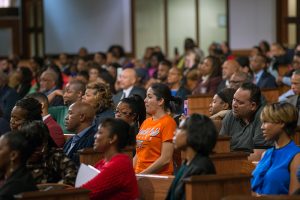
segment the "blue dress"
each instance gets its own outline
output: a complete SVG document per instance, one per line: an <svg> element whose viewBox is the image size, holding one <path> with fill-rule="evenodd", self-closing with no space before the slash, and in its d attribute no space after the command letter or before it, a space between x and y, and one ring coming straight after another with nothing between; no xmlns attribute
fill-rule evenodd
<svg viewBox="0 0 300 200"><path fill-rule="evenodd" d="M289 166L291 162L296 154L300 153L300 148L295 145L294 141L291 140L288 144L281 148L277 149L273 147L267 150L261 161L258 164L256 168L252 173L253 177L251 181L251 187L253 191L259 194L264 194L268 195L275 194L289 194L290 177Z"/></svg>

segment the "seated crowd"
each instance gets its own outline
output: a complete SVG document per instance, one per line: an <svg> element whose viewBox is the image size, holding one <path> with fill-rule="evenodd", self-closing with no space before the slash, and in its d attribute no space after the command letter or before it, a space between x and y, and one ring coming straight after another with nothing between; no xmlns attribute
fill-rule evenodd
<svg viewBox="0 0 300 200"><path fill-rule="evenodd" d="M211 156L217 154L214 150L219 137L230 136L230 151L247 153L249 162L259 162L252 174L251 188L253 195L286 194L300 193L299 173L300 161L300 148L298 143L293 141L297 126L300 125L300 44L293 52L276 43L270 45L264 41L250 50L249 57L235 57L226 43L220 45L214 42L209 48L209 55L205 57L203 53L189 37L185 42L185 53L169 61L159 47L148 47L142 59L130 59L126 56L122 47L118 45L111 46L106 53L98 52L90 56L85 48L81 48L77 55L72 57L62 52L57 59L32 57L28 63L19 64L6 58L0 64L0 199L13 199L14 195L24 192L38 190L38 185L45 183L60 183L74 186L77 174L81 163L81 152L89 148L98 153L100 159L94 166L99 172L96 176L79 186L88 190L90 199L138 199L140 195L136 174L176 175L166 195L166 199L185 199L185 184L184 179L194 175L216 174L217 170ZM190 112L187 100L189 96L211 96L212 100L207 108L208 115ZM282 90L278 102L268 103L268 99L262 94L265 89L275 89L279 87L288 89ZM290 65L285 74L279 73L282 65ZM128 147L133 159L123 152Z"/></svg>

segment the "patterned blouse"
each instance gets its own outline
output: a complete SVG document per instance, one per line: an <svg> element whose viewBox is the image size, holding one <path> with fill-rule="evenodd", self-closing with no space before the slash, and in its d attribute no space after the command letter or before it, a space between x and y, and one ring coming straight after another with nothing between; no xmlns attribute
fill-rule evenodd
<svg viewBox="0 0 300 200"><path fill-rule="evenodd" d="M44 183L59 183L68 184L74 186L75 181L77 173L78 170L76 165L63 153L62 149L51 148L50 150L46 150L38 161L34 163L27 163L27 167L32 173L33 177L35 180L37 184Z"/></svg>

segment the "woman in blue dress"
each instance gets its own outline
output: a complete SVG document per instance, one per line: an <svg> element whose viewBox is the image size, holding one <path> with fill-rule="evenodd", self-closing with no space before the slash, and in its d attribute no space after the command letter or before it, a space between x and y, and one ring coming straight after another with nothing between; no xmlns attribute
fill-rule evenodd
<svg viewBox="0 0 300 200"><path fill-rule="evenodd" d="M298 113L295 107L288 103L275 103L265 106L261 114L261 118L262 124L261 129L266 140L274 140L274 146L266 151L257 166L252 175L253 175L251 182L252 191L259 195L284 194L290 194L300 187L296 174L298 166L300 165L300 149L291 138L295 133L295 129L297 125Z"/></svg>

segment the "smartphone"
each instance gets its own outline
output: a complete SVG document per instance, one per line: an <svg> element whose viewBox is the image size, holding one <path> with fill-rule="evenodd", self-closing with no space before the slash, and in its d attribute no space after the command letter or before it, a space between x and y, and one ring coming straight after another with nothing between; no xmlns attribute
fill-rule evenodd
<svg viewBox="0 0 300 200"><path fill-rule="evenodd" d="M184 113L182 113L186 116L188 116L188 100L184 100Z"/></svg>

